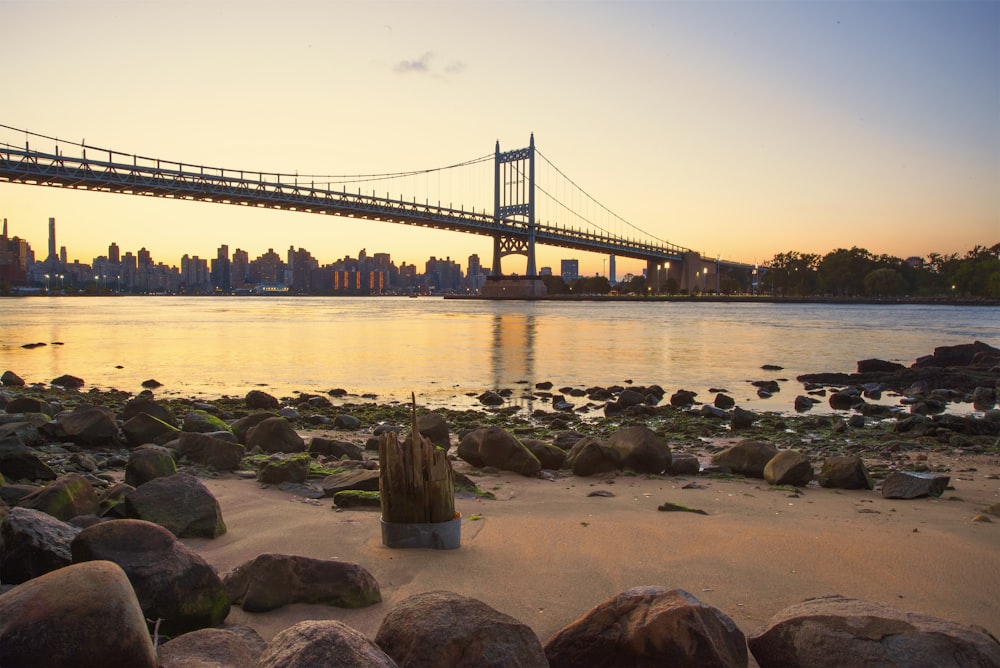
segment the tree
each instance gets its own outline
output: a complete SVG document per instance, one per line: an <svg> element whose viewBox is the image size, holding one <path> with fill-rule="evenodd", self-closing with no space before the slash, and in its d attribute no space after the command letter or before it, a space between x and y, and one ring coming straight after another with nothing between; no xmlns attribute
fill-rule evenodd
<svg viewBox="0 0 1000 668"><path fill-rule="evenodd" d="M855 247L848 249L838 249L824 256L817 269L819 285L825 292L840 296L853 296L863 294L864 290L864 278L871 270L874 264L872 256L867 250Z"/></svg>
<svg viewBox="0 0 1000 668"><path fill-rule="evenodd" d="M788 296L813 294L816 286L815 270L819 259L819 255L809 254L803 254L796 251L776 254L772 260L763 264L766 269L761 278L761 287L763 291L769 291L774 295Z"/></svg>
<svg viewBox="0 0 1000 668"><path fill-rule="evenodd" d="M904 283L902 277L896 270L888 267L882 267L867 274L864 278L864 283L865 293L871 296L895 296L903 293Z"/></svg>

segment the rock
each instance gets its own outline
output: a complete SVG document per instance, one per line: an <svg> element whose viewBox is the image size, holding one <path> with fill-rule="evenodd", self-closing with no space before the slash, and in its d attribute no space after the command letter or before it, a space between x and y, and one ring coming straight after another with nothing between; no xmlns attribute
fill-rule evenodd
<svg viewBox="0 0 1000 668"><path fill-rule="evenodd" d="M763 478L765 466L778 452L776 447L770 442L745 439L714 455L711 460L713 464L727 469L733 473L755 478Z"/></svg>
<svg viewBox="0 0 1000 668"><path fill-rule="evenodd" d="M280 417L270 417L263 420L248 430L246 440L247 450L259 447L264 453L277 453L281 452L292 453L305 451L305 443L288 421Z"/></svg>
<svg viewBox="0 0 1000 668"><path fill-rule="evenodd" d="M793 407L796 412L804 412L810 410L818 402L813 398L808 396L800 395L795 397Z"/></svg>
<svg viewBox="0 0 1000 668"><path fill-rule="evenodd" d="M541 643L533 631L526 625L476 599L445 591L435 591L415 594L400 602L384 617L374 640L399 666L422 666L446 668L463 666L504 667L544 667L548 665Z"/></svg>
<svg viewBox="0 0 1000 668"><path fill-rule="evenodd" d="M144 444L153 444L162 445L178 438L181 432L170 424L160 419L146 413L138 413L123 424L122 432L128 445L134 448Z"/></svg>
<svg viewBox="0 0 1000 668"><path fill-rule="evenodd" d="M829 395L829 405L834 410L850 410L856 407L860 406L864 403L863 399L859 393L850 389L837 392L834 392Z"/></svg>
<svg viewBox="0 0 1000 668"><path fill-rule="evenodd" d="M309 455L321 455L331 457L338 459L345 457L352 460L359 460L363 459L362 448L356 444L346 441L329 439L317 436L311 438L308 448Z"/></svg>
<svg viewBox="0 0 1000 668"><path fill-rule="evenodd" d="M136 488L125 483L117 483L107 488L99 497L100 503L100 517L111 519L124 519L126 514L124 501L126 495Z"/></svg>
<svg viewBox="0 0 1000 668"><path fill-rule="evenodd" d="M172 476L153 479L125 495L125 516L134 519L142 519L161 525L180 538L195 537L214 538L225 533L226 529L218 502L205 486L195 477L185 473L178 473Z"/></svg>
<svg viewBox="0 0 1000 668"><path fill-rule="evenodd" d="M677 407L689 406L694 403L697 392L681 389L674 393L670 398L670 405Z"/></svg>
<svg viewBox="0 0 1000 668"><path fill-rule="evenodd" d="M932 355L920 357L913 363L912 368L967 366L972 364L978 354L984 354L995 356L1000 355L1000 350L982 342L976 341L971 344L962 344L951 346L936 347Z"/></svg>
<svg viewBox="0 0 1000 668"><path fill-rule="evenodd" d="M490 426L482 432L478 450L479 457L485 466L493 466L502 470L507 470L526 476L535 476L541 469L541 463L517 438L499 426Z"/></svg>
<svg viewBox="0 0 1000 668"><path fill-rule="evenodd" d="M5 407L5 411L10 414L23 413L40 413L50 417L53 416L55 412L50 404L44 400L36 397L20 396L8 402Z"/></svg>
<svg viewBox="0 0 1000 668"><path fill-rule="evenodd" d="M891 373L905 369L904 365L898 363L877 359L866 359L857 362L857 373Z"/></svg>
<svg viewBox="0 0 1000 668"><path fill-rule="evenodd" d="M940 497L947 487L950 481L950 476L936 474L898 471L892 471L885 479L882 484L882 497L890 499L912 499L924 497Z"/></svg>
<svg viewBox="0 0 1000 668"><path fill-rule="evenodd" d="M567 455L565 451L554 445L545 442L539 439L526 438L520 439L522 444L532 453L539 462L543 470L557 470L561 469L565 462Z"/></svg>
<svg viewBox="0 0 1000 668"><path fill-rule="evenodd" d="M248 666L253 666L266 647L265 641L251 627L237 627L233 628L206 628L186 633L160 645L157 651L160 668L199 668L222 667L237 668Z"/></svg>
<svg viewBox="0 0 1000 668"><path fill-rule="evenodd" d="M18 584L73 563L69 545L80 529L38 510L14 507L0 525L0 573L5 584Z"/></svg>
<svg viewBox="0 0 1000 668"><path fill-rule="evenodd" d="M457 456L464 461L475 467L480 468L484 467L485 463L479 453L479 446L485 431L483 427L472 431L461 438L459 445L456 451Z"/></svg>
<svg viewBox="0 0 1000 668"><path fill-rule="evenodd" d="M207 412L200 410L189 411L185 416L182 427L182 431L187 432L206 433L224 431L230 431L229 426L221 419Z"/></svg>
<svg viewBox="0 0 1000 668"><path fill-rule="evenodd" d="M306 620L287 628L275 635L255 664L255 668L314 668L318 666L329 668L396 668L396 664L374 643L359 632L336 620Z"/></svg>
<svg viewBox="0 0 1000 668"><path fill-rule="evenodd" d="M67 440L85 447L103 447L119 445L119 428L114 414L107 409L87 404L82 404L70 412L59 415L56 419L57 424Z"/></svg>
<svg viewBox="0 0 1000 668"><path fill-rule="evenodd" d="M84 385L85 383L83 379L68 374L64 374L52 380L51 385L67 389L78 389Z"/></svg>
<svg viewBox="0 0 1000 668"><path fill-rule="evenodd" d="M338 414L334 420L334 427L339 429L351 431L359 431L362 427L362 423L360 419L354 416L345 414Z"/></svg>
<svg viewBox="0 0 1000 668"><path fill-rule="evenodd" d="M417 418L417 428L419 433L430 440L431 442L447 451L451 447L450 436L450 431L447 422L440 414L434 412L421 415Z"/></svg>
<svg viewBox="0 0 1000 668"><path fill-rule="evenodd" d="M777 453L764 467L763 478L772 485L791 485L801 487L807 486L814 476L814 472L811 464L807 457L801 453L793 450L785 450Z"/></svg>
<svg viewBox="0 0 1000 668"><path fill-rule="evenodd" d="M155 418L171 426L176 426L177 420L170 409L154 400L148 393L143 393L126 402L122 410L122 419L126 422L143 413Z"/></svg>
<svg viewBox="0 0 1000 668"><path fill-rule="evenodd" d="M301 556L265 553L239 565L224 577L223 581L230 600L248 612L265 612L292 603L322 604L345 608L360 608L380 602L381 596L378 584L372 575L360 565L341 561L317 559Z"/></svg>
<svg viewBox="0 0 1000 668"><path fill-rule="evenodd" d="M661 437L644 425L638 425L617 431L610 436L607 444L619 453L622 467L640 473L657 475L662 473L670 467L671 461L671 451L667 444Z"/></svg>
<svg viewBox="0 0 1000 668"><path fill-rule="evenodd" d="M302 483L306 480L312 460L308 454L291 454L280 453L272 455L260 464L258 470L258 479L262 484Z"/></svg>
<svg viewBox="0 0 1000 668"><path fill-rule="evenodd" d="M249 430L264 420L271 418L279 417L276 413L266 412L255 413L239 419L235 421L230 425L232 432L240 443L247 444L247 437Z"/></svg>
<svg viewBox="0 0 1000 668"><path fill-rule="evenodd" d="M735 406L735 400L723 393L717 393L713 402L715 407L723 410L727 410Z"/></svg>
<svg viewBox="0 0 1000 668"><path fill-rule="evenodd" d="M121 567L106 561L70 565L36 578L0 595L0 653L4 666L45 666L49 667L86 665L111 667L156 668L158 664L155 650L141 609L131 585Z"/></svg>
<svg viewBox="0 0 1000 668"><path fill-rule="evenodd" d="M565 451L569 451L579 440L585 437L584 434L574 431L560 431L553 437L553 444L557 447Z"/></svg>
<svg viewBox="0 0 1000 668"><path fill-rule="evenodd" d="M36 452L22 443L15 437L8 437L0 442L0 474L11 480L52 480L57 477L55 472L39 458Z"/></svg>
<svg viewBox="0 0 1000 668"><path fill-rule="evenodd" d="M718 610L701 602L684 590L651 586L630 589L598 605L585 615L554 634L545 644L545 654L552 668L584 666L718 666L745 668L749 663L745 636L730 618Z"/></svg>
<svg viewBox="0 0 1000 668"><path fill-rule="evenodd" d="M585 477L597 474L617 471L621 466L621 457L618 451L610 446L606 441L590 437L584 437L573 446L567 457L566 463L571 469L574 475Z"/></svg>
<svg viewBox="0 0 1000 668"><path fill-rule="evenodd" d="M873 489L874 485L866 468L860 457L854 456L838 456L828 458L823 464L818 479L819 485L825 488L850 489Z"/></svg>
<svg viewBox="0 0 1000 668"><path fill-rule="evenodd" d="M249 410L277 410L280 405L279 401L273 396L265 392L258 390L251 390L245 396L244 402Z"/></svg>
<svg viewBox="0 0 1000 668"><path fill-rule="evenodd" d="M672 476L689 475L699 475L701 468L700 462L697 457L688 453L672 453L671 462L667 472Z"/></svg>
<svg viewBox="0 0 1000 668"><path fill-rule="evenodd" d="M18 503L18 507L36 509L63 521L67 521L79 515L97 514L99 510L99 499L91 483L80 473L68 473L25 497Z"/></svg>
<svg viewBox="0 0 1000 668"><path fill-rule="evenodd" d="M125 519L96 524L81 531L72 542L71 549L74 563L102 560L114 562L123 569L132 585L144 615L154 623L160 619L160 633L173 635L220 624L229 613L230 603L222 581L212 566L163 527L149 522Z"/></svg>
<svg viewBox="0 0 1000 668"><path fill-rule="evenodd" d="M324 496L331 497L338 492L351 490L362 491L379 491L379 472L375 470L357 469L355 470L332 474L325 477L321 484Z"/></svg>
<svg viewBox="0 0 1000 668"><path fill-rule="evenodd" d="M239 467L245 454L245 448L241 444L218 438L209 433L191 432L182 432L178 441L178 454L193 462L210 468L217 471L232 471ZM223 432L218 435L227 434L230 432Z"/></svg>
<svg viewBox="0 0 1000 668"><path fill-rule="evenodd" d="M477 399L482 405L489 406L498 406L502 405L506 402L501 395L493 391L488 391L479 395Z"/></svg>
<svg viewBox="0 0 1000 668"><path fill-rule="evenodd" d="M751 635L748 640L752 654L761 666L808 666L812 668L851 666L905 666L909 668L935 668L941 666L1000 666L1000 643L985 630L918 613L908 613L883 604L834 595L807 600L778 612L763 629Z"/></svg>
<svg viewBox="0 0 1000 668"><path fill-rule="evenodd" d="M11 387L9 386L19 387L25 385L25 381L13 371L7 370L0 376L0 385Z"/></svg>
<svg viewBox="0 0 1000 668"><path fill-rule="evenodd" d="M752 412L735 406L730 420L730 424L733 430L747 429L751 427L756 419L756 415Z"/></svg>
<svg viewBox="0 0 1000 668"><path fill-rule="evenodd" d="M974 389L971 396L972 402L976 410L986 410L991 408L996 405L997 399L997 393L995 389L990 387L985 387L979 386Z"/></svg>
<svg viewBox="0 0 1000 668"><path fill-rule="evenodd" d="M177 472L176 463L170 451L164 447L150 444L139 447L131 452L125 470L125 483L133 487L137 487L151 480L172 475Z"/></svg>

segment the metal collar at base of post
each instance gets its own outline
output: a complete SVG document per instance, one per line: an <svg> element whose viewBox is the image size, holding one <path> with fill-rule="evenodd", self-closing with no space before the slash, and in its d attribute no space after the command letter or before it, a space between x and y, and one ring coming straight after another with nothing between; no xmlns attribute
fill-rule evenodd
<svg viewBox="0 0 1000 668"><path fill-rule="evenodd" d="M456 512L455 518L449 521L436 523L392 523L380 520L383 545L393 548L412 548L455 549L460 547L461 514Z"/></svg>

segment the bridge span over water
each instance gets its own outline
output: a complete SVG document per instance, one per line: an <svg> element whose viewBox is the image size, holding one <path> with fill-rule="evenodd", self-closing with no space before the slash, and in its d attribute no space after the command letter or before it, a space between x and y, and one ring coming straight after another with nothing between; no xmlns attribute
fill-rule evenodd
<svg viewBox="0 0 1000 668"><path fill-rule="evenodd" d="M654 238L633 238L610 232L596 225L568 226L536 219L536 150L533 135L527 147L502 153L498 141L493 156L493 209L447 205L398 197L332 187L309 177L195 165L69 143L81 151L79 156L65 154L54 137L32 136L57 142L51 150L33 149L27 139L23 147L0 143L0 182L274 209L403 224L488 236L494 238L492 274L483 294L499 297L537 297L544 291L535 266L535 246L541 244L608 255L613 267L616 256L644 260L650 287L658 290L671 278L681 290L692 292L718 292L721 278L725 273L749 275L752 265L701 256L697 251ZM501 258L513 254L526 255L526 271L519 276L503 276ZM487 157L445 169L482 162Z"/></svg>

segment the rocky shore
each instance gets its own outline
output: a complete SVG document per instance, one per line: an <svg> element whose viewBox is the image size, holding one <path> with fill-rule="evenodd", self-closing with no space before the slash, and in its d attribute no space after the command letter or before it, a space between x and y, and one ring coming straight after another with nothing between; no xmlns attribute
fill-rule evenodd
<svg viewBox="0 0 1000 668"><path fill-rule="evenodd" d="M776 612L769 623L747 635L726 613L682 589L634 584L561 626L543 644L530 626L467 594L423 590L400 598L363 564L285 553L280 544L220 571L190 545L210 545L231 531L211 487L218 481L283 490L302 500L342 510L378 505L377 438L385 430L406 431L410 407L359 400L343 391L278 398L261 391L210 400L158 399L154 382L141 394L90 390L74 375L30 384L9 369L0 380L0 665L285 665L637 665L652 659L688 665L846 665L857 659L902 665L942 665L943 656L957 665L1000 665L1000 645L986 630L872 601L834 595L798 603ZM959 476L985 461L1000 471L1000 350L979 342L942 348L908 366L861 359L855 372L803 375L794 415L744 411L721 387L705 402L692 391L649 386L562 388L543 382L525 391L546 408L528 411L510 400L518 388L477 392L481 410L419 410L418 429L451 455L462 497L478 504L500 503L486 481L509 474L537 481L593 481L593 496L614 496L614 481L684 481L684 487L748 479L798 499L807 490L860 490L915 504L941 498ZM380 605L388 598L395 601L371 637L334 618L301 621L268 638L232 621L234 608L254 614L302 604L356 610ZM1000 504L983 503L968 520L985 526L1000 516ZM685 503L663 502L657 511L708 512ZM760 381L758 393L782 391L774 381ZM810 414L818 403L829 405L830 413ZM958 403L973 411L949 411Z"/></svg>

